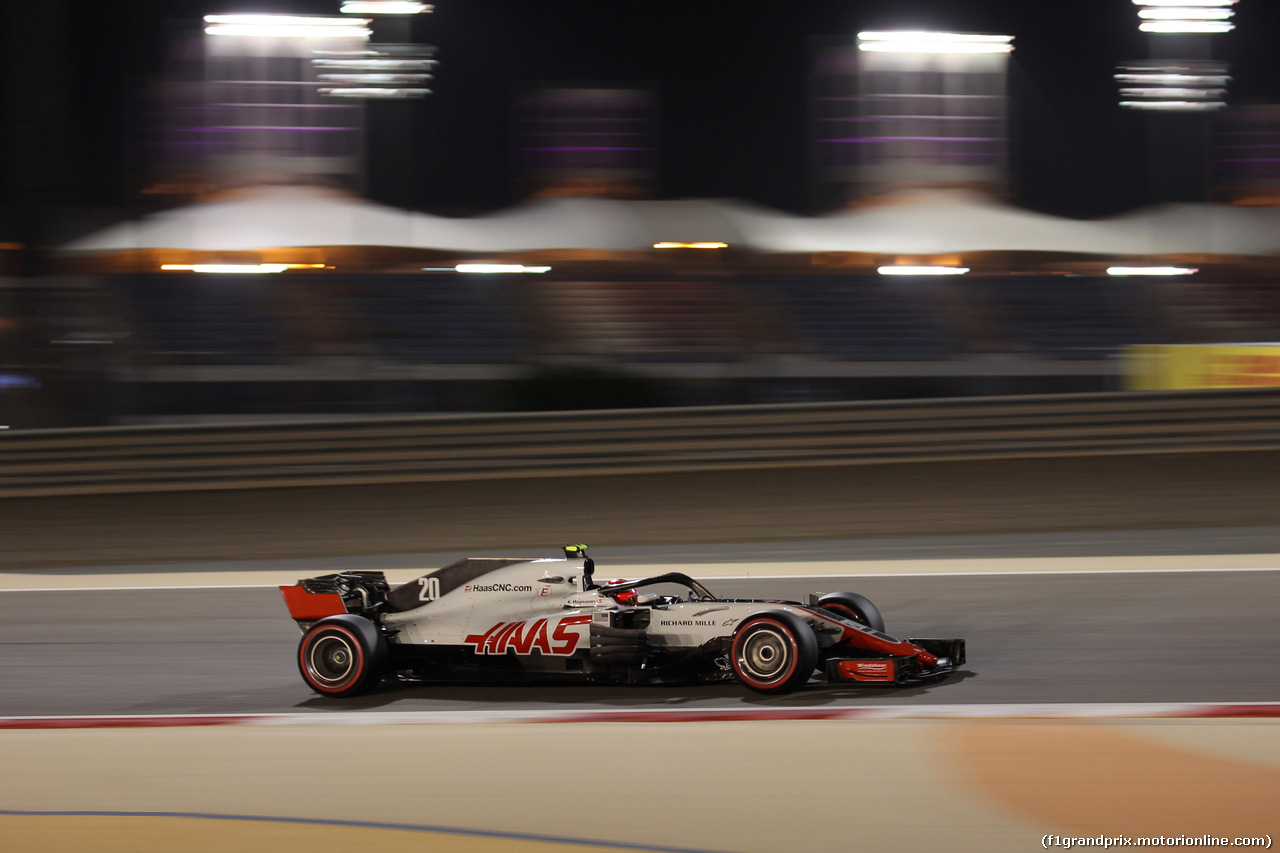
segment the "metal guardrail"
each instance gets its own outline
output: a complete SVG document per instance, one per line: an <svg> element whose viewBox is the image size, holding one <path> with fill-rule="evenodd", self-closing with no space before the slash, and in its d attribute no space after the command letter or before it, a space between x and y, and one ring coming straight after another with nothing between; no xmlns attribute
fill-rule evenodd
<svg viewBox="0 0 1280 853"><path fill-rule="evenodd" d="M371 420L0 432L0 497L433 481L1013 458L1280 449L1280 391L1263 390L1037 396L882 402L417 417Z"/></svg>

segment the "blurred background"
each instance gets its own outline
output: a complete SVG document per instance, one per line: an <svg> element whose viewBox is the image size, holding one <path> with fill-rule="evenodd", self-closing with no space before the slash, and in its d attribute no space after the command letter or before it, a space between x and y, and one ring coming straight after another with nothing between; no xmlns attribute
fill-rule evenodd
<svg viewBox="0 0 1280 853"><path fill-rule="evenodd" d="M2 0L0 24L0 536L0 830L13 850L439 849L816 850L1026 850L1054 835L1273 837L1280 784L1279 504L1280 358L1280 5L1259 0L965 0L590 2L583 0L129 0L120 4ZM556 555L558 544L589 541L604 579L680 567L728 597L797 599L812 590L857 589L877 601L897 633L968 639L967 671L935 685L888 691L820 686L769 700L725 686L387 686L355 701L314 698L296 674L297 633L273 586L332 571L383 569L399 584L465 555Z"/></svg>
<svg viewBox="0 0 1280 853"><path fill-rule="evenodd" d="M813 1L795 9L706 1L677 14L650 3L279 3L145 2L90 6L57 0L34 6L6 3L0 177L0 422L12 429L304 417L825 401L1280 384L1280 365L1261 344L1280 341L1280 302L1272 291L1280 240L1280 70L1264 39L1278 24L1270 4L1216 1L1193 10L1101 0L1043 9L1012 2L855 4Z"/></svg>

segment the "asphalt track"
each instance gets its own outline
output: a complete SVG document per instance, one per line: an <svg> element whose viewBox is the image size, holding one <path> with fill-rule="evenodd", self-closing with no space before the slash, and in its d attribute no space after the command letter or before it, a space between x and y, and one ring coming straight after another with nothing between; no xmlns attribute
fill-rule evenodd
<svg viewBox="0 0 1280 853"><path fill-rule="evenodd" d="M1051 836L1165 836L1278 837L1273 805L1280 796L1280 732L1275 705L1244 705L1228 719L1177 719L1186 712L1142 703L1280 703L1280 642L1273 626L1280 595L1280 528L1255 527L596 548L598 560L632 577L652 566L679 565L721 594L771 598L851 587L878 601L894 633L965 636L971 653L967 672L925 689L881 690L813 685L791 696L764 699L732 685L649 687L387 687L355 701L324 700L305 689L292 663L298 636L275 587L250 586L346 568L384 568L401 578L454 557L454 553L24 569L0 574L0 811L5 850L197 851L252 850L446 850L458 853L561 853L565 851L810 851L1030 850ZM276 714L261 725L197 725L190 715ZM113 715L157 715L170 725L121 728ZM894 708L937 719L893 719Z"/></svg>
<svg viewBox="0 0 1280 853"><path fill-rule="evenodd" d="M889 631L900 635L966 637L970 661L965 671L930 686L900 689L811 686L788 697L759 697L732 685L658 686L387 686L366 697L341 701L317 697L302 685L292 660L299 635L274 587L15 591L0 594L0 717L139 714L172 715L350 711L474 712L497 709L588 710L663 708L706 709L882 706L892 704L1280 702L1280 646L1274 624L1280 589L1279 570L1227 571L1107 572L1107 558L1097 558L1097 573L718 579L710 586L720 595L761 598L800 598L810 591L851 589L872 597L884 611Z"/></svg>
<svg viewBox="0 0 1280 853"><path fill-rule="evenodd" d="M1050 836L1155 835L1279 837L1280 697L1280 503L1275 500L1280 451L1236 451L616 476L0 500L0 833L5 851L446 850L462 853L548 853L553 850L884 851L1034 849ZM761 698L732 685L680 687L388 687L360 700L326 701L306 690L292 664L298 633L271 584L345 568L428 569L465 553L542 554L566 541L588 541L602 567L679 565L725 596L788 597L849 587L878 601L893 633L967 637L968 671L931 687L891 690L812 686L789 697ZM261 724L194 725L192 715L278 714ZM84 715L155 715L177 725L127 728ZM896 708L927 716L936 718L886 718Z"/></svg>

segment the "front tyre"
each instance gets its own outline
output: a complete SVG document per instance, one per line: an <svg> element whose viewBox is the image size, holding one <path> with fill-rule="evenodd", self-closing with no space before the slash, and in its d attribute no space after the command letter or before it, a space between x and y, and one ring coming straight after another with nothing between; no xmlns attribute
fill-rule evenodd
<svg viewBox="0 0 1280 853"><path fill-rule="evenodd" d="M761 694L780 694L792 692L807 682L816 668L819 650L813 631L803 619L787 611L771 611L755 615L744 621L734 633L729 660L734 673L745 687Z"/></svg>
<svg viewBox="0 0 1280 853"><path fill-rule="evenodd" d="M316 623L303 636L298 649L298 665L303 678L310 688L321 695L338 697L358 695L376 686L381 680L385 663L385 645L374 626L366 619L349 615L329 618Z"/></svg>
<svg viewBox="0 0 1280 853"><path fill-rule="evenodd" d="M885 622L878 608L867 597L851 592L832 592L818 598L818 607L837 616L857 622L882 633L885 633Z"/></svg>

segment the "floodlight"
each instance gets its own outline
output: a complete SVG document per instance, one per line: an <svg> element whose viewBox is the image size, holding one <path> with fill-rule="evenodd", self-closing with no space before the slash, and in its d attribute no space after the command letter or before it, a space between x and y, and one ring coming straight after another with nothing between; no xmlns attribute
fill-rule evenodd
<svg viewBox="0 0 1280 853"><path fill-rule="evenodd" d="M1136 98L1159 98L1163 100L1178 99L1182 100L1220 98L1225 94L1225 90L1220 88L1181 88L1160 86L1158 87L1136 88L1124 88L1120 90L1123 97Z"/></svg>
<svg viewBox="0 0 1280 853"><path fill-rule="evenodd" d="M1235 5L1238 0L1133 0L1134 5L1150 7L1224 7Z"/></svg>
<svg viewBox="0 0 1280 853"><path fill-rule="evenodd" d="M365 25L371 22L364 19L356 20L341 18L334 16L300 16L265 14L244 14L222 15L213 14L204 16L205 23L249 26L259 24L266 26L306 26L343 28L358 25Z"/></svg>
<svg viewBox="0 0 1280 853"><path fill-rule="evenodd" d="M1186 112L1213 111L1221 109L1227 106L1222 102L1163 101L1156 102L1130 101L1120 101L1120 107L1126 109L1161 111L1179 111Z"/></svg>
<svg viewBox="0 0 1280 853"><path fill-rule="evenodd" d="M279 273L289 269L326 269L326 264L262 263L264 264L166 264L161 266L162 271L189 271L199 273L234 274L248 274Z"/></svg>
<svg viewBox="0 0 1280 853"><path fill-rule="evenodd" d="M1233 10L1223 7L1212 8L1200 7L1161 7L1157 8L1143 8L1138 11L1139 17L1144 19L1161 20L1198 20L1205 21L1230 19L1234 14Z"/></svg>
<svg viewBox="0 0 1280 853"><path fill-rule="evenodd" d="M1134 4L1141 7L1138 11L1141 31L1152 33L1224 33L1235 29L1230 20L1234 14L1232 7L1237 0L1133 0Z"/></svg>
<svg viewBox="0 0 1280 853"><path fill-rule="evenodd" d="M863 32L858 34L858 50L872 52L931 53L946 54L1008 53L1012 51L1012 36L918 31L891 31L887 32Z"/></svg>
<svg viewBox="0 0 1280 853"><path fill-rule="evenodd" d="M1175 20L1177 21L1148 21L1141 24L1139 28L1142 32L1161 33L1225 33L1234 30L1234 24L1224 21Z"/></svg>
<svg viewBox="0 0 1280 853"><path fill-rule="evenodd" d="M905 42L925 41L941 43L1009 43L1014 37L1001 35L955 33L932 31L869 31L859 33L858 38L862 41Z"/></svg>
<svg viewBox="0 0 1280 853"><path fill-rule="evenodd" d="M1225 106L1226 85L1232 80L1226 73L1226 63L1203 60L1185 60L1163 61L1144 60L1120 66L1115 78L1123 86L1120 90L1122 108L1131 109L1171 111L1202 111L1219 109Z"/></svg>
<svg viewBox="0 0 1280 853"><path fill-rule="evenodd" d="M327 17L308 17L281 15L208 15L203 19L207 25L204 32L210 35L229 36L328 39L354 38L367 39L372 32L368 27L370 19Z"/></svg>
<svg viewBox="0 0 1280 853"><path fill-rule="evenodd" d="M345 14L411 15L433 11L433 5L407 0L354 0L344 0L339 11Z"/></svg>
<svg viewBox="0 0 1280 853"><path fill-rule="evenodd" d="M171 264L160 266L163 271L190 271L200 273L238 274L279 273L284 271L287 267L282 264L208 264L186 265Z"/></svg>
<svg viewBox="0 0 1280 853"><path fill-rule="evenodd" d="M455 266L455 270L460 273L486 274L491 273L533 273L537 274L550 272L551 266L527 266L520 264L463 263Z"/></svg>
<svg viewBox="0 0 1280 853"><path fill-rule="evenodd" d="M1190 112L1219 110L1227 105L1223 102L1189 101L1120 101L1120 108L1159 111L1177 111Z"/></svg>
<svg viewBox="0 0 1280 853"><path fill-rule="evenodd" d="M1207 75L1149 72L1151 73L1125 73L1115 75L1115 79L1121 83L1134 84L1145 84L1156 87L1194 86L1198 84L1211 87L1224 87L1230 82L1231 78L1225 75Z"/></svg>
<svg viewBox="0 0 1280 853"><path fill-rule="evenodd" d="M1117 266L1106 269L1107 274L1113 276L1175 276L1190 275L1196 273L1199 269L1166 266L1162 267L1123 267Z"/></svg>
<svg viewBox="0 0 1280 853"><path fill-rule="evenodd" d="M338 73L334 74L317 74L318 80L325 83L344 84L389 85L404 84L420 84L434 76L429 74L403 74L369 73L365 74L353 73Z"/></svg>
<svg viewBox="0 0 1280 853"><path fill-rule="evenodd" d="M318 89L320 95L328 97L336 97L382 99L392 99L419 98L431 93L432 90L424 88L391 88L369 87L334 87Z"/></svg>
<svg viewBox="0 0 1280 853"><path fill-rule="evenodd" d="M398 59L376 58L354 59L322 59L312 59L312 64L319 68L332 69L350 69L372 71L410 71L427 70L440 63L436 60L426 59ZM362 52L376 55L380 55L375 52Z"/></svg>
<svg viewBox="0 0 1280 853"><path fill-rule="evenodd" d="M431 93L430 89L421 86L433 77L429 72L440 62L430 57L436 49L428 45L378 44L375 49L314 51L313 65L319 72L318 79L324 87L318 92L325 97L387 100L421 98Z"/></svg>
<svg viewBox="0 0 1280 853"><path fill-rule="evenodd" d="M918 276L962 275L969 272L971 268L946 266L927 266L896 265L892 266L881 266L876 271L881 275Z"/></svg>

